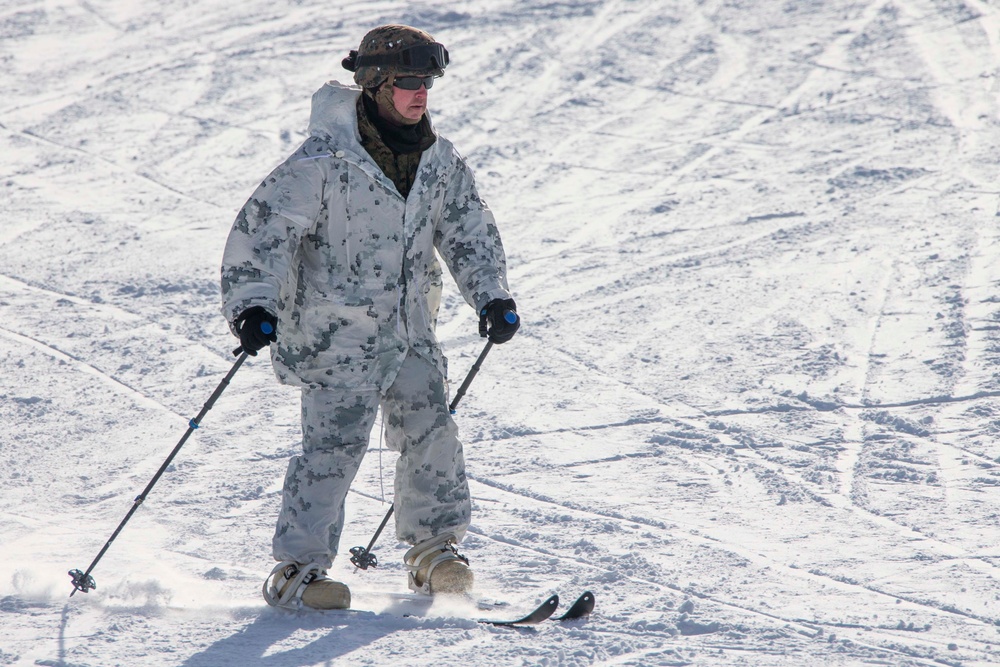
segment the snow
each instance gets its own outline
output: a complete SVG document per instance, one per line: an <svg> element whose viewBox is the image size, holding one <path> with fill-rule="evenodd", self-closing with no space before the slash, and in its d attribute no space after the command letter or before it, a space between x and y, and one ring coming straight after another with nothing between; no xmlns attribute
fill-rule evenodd
<svg viewBox="0 0 1000 667"><path fill-rule="evenodd" d="M0 48L5 94L0 104L0 420L0 665L79 667L138 665L313 667L332 665L988 665L1000 663L1000 554L997 537L1000 476L1000 315L998 239L1000 8L987 0L874 0L780 3L763 0L497 0L333 3L196 0L9 0L0 4ZM524 329L512 343L493 349L458 411L475 503L474 525L464 545L484 596L507 604L488 612L405 599L404 546L383 535L377 569L359 573L341 556L331 573L351 585L359 612L289 614L267 609L260 596L286 458L299 446L297 392L277 384L263 358L247 362L97 566L97 590L73 596L67 570L88 566L231 366L234 340L218 312L218 264L232 218L259 180L303 139L311 93L329 78L348 79L339 62L371 26L400 21L426 29L448 46L454 63L430 95L434 121L467 157L501 225ZM393 459L376 435L350 498L343 549L367 544L391 500ZM520 631L475 624L476 614L518 615L558 591L566 604L587 588L597 595L590 619ZM439 332L457 383L482 349L473 313L449 288Z"/></svg>

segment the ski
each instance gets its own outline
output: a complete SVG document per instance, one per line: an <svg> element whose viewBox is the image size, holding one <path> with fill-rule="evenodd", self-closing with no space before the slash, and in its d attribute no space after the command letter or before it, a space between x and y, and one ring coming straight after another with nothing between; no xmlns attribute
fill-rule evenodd
<svg viewBox="0 0 1000 667"><path fill-rule="evenodd" d="M562 621L571 620L588 616L593 610L595 606L595 597L592 592L586 591L576 600L564 614L555 620Z"/></svg>
<svg viewBox="0 0 1000 667"><path fill-rule="evenodd" d="M478 623L490 624L500 626L525 626L536 625L552 618L559 603L559 595L553 595L524 617L513 620L478 619ZM596 601L593 592L585 591L570 607L563 615L552 619L558 621L567 621L586 617L594 610Z"/></svg>
<svg viewBox="0 0 1000 667"><path fill-rule="evenodd" d="M595 597L592 592L586 591L576 599L566 612L556 618L554 615L559 605L559 594L553 594L532 611L520 618L510 619L475 618L476 623L505 627L521 627L538 625L550 619L559 622L577 619L588 616L595 609ZM328 610L324 613L335 615L351 615L375 616L379 614L370 610L355 608ZM433 599L429 597L404 594L389 594L389 597L402 601L423 602L431 603ZM481 600L477 603L482 611L487 608ZM403 617L411 617L413 614L402 614ZM299 610L284 610L293 613Z"/></svg>
<svg viewBox="0 0 1000 667"><path fill-rule="evenodd" d="M477 619L477 623L488 624L498 626L511 627L537 625L550 618L554 613L559 603L559 595L553 595L528 614L520 618L512 620L486 619Z"/></svg>

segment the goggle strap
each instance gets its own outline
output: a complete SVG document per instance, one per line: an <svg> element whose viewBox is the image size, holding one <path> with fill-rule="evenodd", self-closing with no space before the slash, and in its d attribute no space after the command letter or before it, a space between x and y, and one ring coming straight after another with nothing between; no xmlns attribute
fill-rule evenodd
<svg viewBox="0 0 1000 667"><path fill-rule="evenodd" d="M356 68L360 67L371 66L388 65L397 64L399 56L390 54L382 54L380 55L356 56L353 62Z"/></svg>

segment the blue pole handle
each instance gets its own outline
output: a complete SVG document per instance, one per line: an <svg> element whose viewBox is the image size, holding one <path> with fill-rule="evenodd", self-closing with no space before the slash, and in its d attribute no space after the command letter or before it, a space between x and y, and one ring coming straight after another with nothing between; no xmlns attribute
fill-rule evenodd
<svg viewBox="0 0 1000 667"><path fill-rule="evenodd" d="M518 320L518 315L513 311L507 310L504 315L504 318L507 323L512 324L516 323Z"/></svg>
<svg viewBox="0 0 1000 667"><path fill-rule="evenodd" d="M269 335L274 332L274 327L270 323L265 321L260 324L260 329L264 334ZM241 346L232 351L234 356L239 356L245 352L242 346Z"/></svg>

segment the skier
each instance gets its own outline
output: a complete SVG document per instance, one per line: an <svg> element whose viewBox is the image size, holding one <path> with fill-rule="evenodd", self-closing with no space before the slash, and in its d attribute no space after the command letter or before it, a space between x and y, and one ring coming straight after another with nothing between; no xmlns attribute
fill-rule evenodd
<svg viewBox="0 0 1000 667"><path fill-rule="evenodd" d="M225 248L222 269L223 311L244 350L253 355L268 345L279 382L301 387L303 452L289 461L272 548L277 565L264 582L264 597L271 605L323 609L349 607L349 588L327 577L343 531L345 498L367 448L377 409L381 404L388 446L399 453L394 485L397 539L414 546L404 555L410 589L429 594L468 592L474 581L467 559L456 550L470 523L471 506L461 443L448 409L446 362L434 333L443 277L435 252L440 254L464 297L480 316L480 327L494 344L509 341L520 325L507 281L505 256L493 215L479 196L470 169L448 140L436 133L426 112L428 92L450 61L447 50L426 32L404 25L386 25L371 30L341 64L354 74L355 87L329 81L313 95L308 139L261 183L236 217Z"/></svg>

